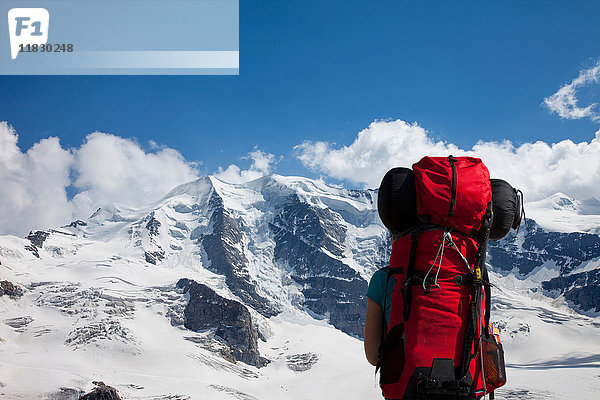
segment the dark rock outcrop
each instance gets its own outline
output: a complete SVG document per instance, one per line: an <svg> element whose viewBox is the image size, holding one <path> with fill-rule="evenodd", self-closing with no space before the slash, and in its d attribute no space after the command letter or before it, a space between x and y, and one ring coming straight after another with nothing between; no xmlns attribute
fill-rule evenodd
<svg viewBox="0 0 600 400"><path fill-rule="evenodd" d="M81 220L77 220L72 222L68 225L68 227L72 227L76 228L80 226L87 226L87 223Z"/></svg>
<svg viewBox="0 0 600 400"><path fill-rule="evenodd" d="M600 238L597 234L583 233L578 232L570 233L550 232L542 228L532 220L528 220L526 230L520 232L518 236L511 235L497 242L491 242L488 248L489 261L493 269L499 272L514 272L518 276L525 277L539 267L546 263L560 267L558 272L559 276L542 283L542 287L547 295L555 298L562 295L574 307L584 312L600 312L600 269L570 275L574 269L600 257Z"/></svg>
<svg viewBox="0 0 600 400"><path fill-rule="evenodd" d="M35 246L31 245L27 245L23 247L32 253L35 257L40 258L38 250Z"/></svg>
<svg viewBox="0 0 600 400"><path fill-rule="evenodd" d="M151 252L145 252L144 254L146 262L155 265L159 262L163 260L165 257L165 253L162 249L157 251Z"/></svg>
<svg viewBox="0 0 600 400"><path fill-rule="evenodd" d="M549 294L554 297L564 294L564 298L569 302L585 312L591 312L595 313L600 312L600 269L589 271L566 276L560 276L542 283L543 289L550 292Z"/></svg>
<svg viewBox="0 0 600 400"><path fill-rule="evenodd" d="M519 274L525 276L546 262L553 262L560 267L560 274L565 275L584 262L600 257L600 236L593 234L575 232L571 233L550 232L543 229L533 221L528 219L526 232L519 233L519 238L512 234L497 242L490 242L488 250L490 257L488 261L497 269L509 272L516 268ZM519 247L519 241L523 242Z"/></svg>
<svg viewBox="0 0 600 400"><path fill-rule="evenodd" d="M156 236L159 234L159 230L158 230L161 225L160 221L157 220L154 216L154 212L152 212L146 217L147 221L146 228L149 232L150 236Z"/></svg>
<svg viewBox="0 0 600 400"><path fill-rule="evenodd" d="M367 282L354 270L335 257L342 257L346 232L340 216L326 208L317 208L303 202L295 195L291 195L270 226L276 244L274 253L275 259L282 263L287 264L293 269L292 279L301 285L306 307L314 313L324 316L329 314L329 322L338 329L355 336L362 337L364 328Z"/></svg>
<svg viewBox="0 0 600 400"><path fill-rule="evenodd" d="M16 299L22 297L23 293L23 290L18 286L8 281L0 281L0 296L6 295L10 297L11 298Z"/></svg>
<svg viewBox="0 0 600 400"><path fill-rule="evenodd" d="M110 386L106 385L102 382L98 382L94 381L93 384L97 386L89 393L86 394L79 397L79 400L121 400L121 398L118 394L117 390Z"/></svg>
<svg viewBox="0 0 600 400"><path fill-rule="evenodd" d="M24 248L32 253L35 257L40 258L38 250L42 248L44 242L50 234L49 232L41 231L34 231L36 232L31 231L26 238L31 242L31 245L25 245Z"/></svg>
<svg viewBox="0 0 600 400"><path fill-rule="evenodd" d="M47 232L41 231L37 231L33 232L32 230L26 238L27 239L36 247L40 250L43 246L44 242L50 234Z"/></svg>
<svg viewBox="0 0 600 400"><path fill-rule="evenodd" d="M164 260L166 256L165 250L161 246L154 238L160 235L159 229L161 225L160 221L155 218L155 212L153 211L147 215L139 226L135 228L139 229L145 222L145 228L148 232L150 246L150 250L144 251L144 257L146 262L151 264L156 265ZM140 235L139 230L136 234ZM139 244L141 245L141 240L139 240Z"/></svg>
<svg viewBox="0 0 600 400"><path fill-rule="evenodd" d="M184 311L185 320L184 325L188 330L199 331L214 329L214 337L219 337L229 346L235 359L258 367L264 366L268 361L260 356L258 349L258 334L253 326L250 313L244 305L236 301L224 298L205 285L184 278L177 281L177 287L182 289L189 297L189 301Z"/></svg>
<svg viewBox="0 0 600 400"><path fill-rule="evenodd" d="M243 243L242 228L238 222L224 207L221 197L214 192L209 201L209 206L213 211L209 222L213 228L211 234L203 235L197 238L199 243L203 247L210 262L210 269L217 273L225 276L229 287L233 293L262 315L268 318L279 313L271 307L269 301L259 294L256 289L256 284L251 278L247 269L248 260L244 254L239 248L239 244Z"/></svg>

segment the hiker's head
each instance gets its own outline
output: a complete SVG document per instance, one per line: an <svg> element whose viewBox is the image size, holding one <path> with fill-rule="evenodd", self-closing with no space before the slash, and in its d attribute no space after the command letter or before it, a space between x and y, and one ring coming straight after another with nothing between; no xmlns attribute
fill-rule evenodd
<svg viewBox="0 0 600 400"><path fill-rule="evenodd" d="M413 171L408 168L397 167L388 171L383 178L378 191L377 203L379 216L385 227L393 233L405 232L412 229L417 225L416 200L416 196Z"/></svg>

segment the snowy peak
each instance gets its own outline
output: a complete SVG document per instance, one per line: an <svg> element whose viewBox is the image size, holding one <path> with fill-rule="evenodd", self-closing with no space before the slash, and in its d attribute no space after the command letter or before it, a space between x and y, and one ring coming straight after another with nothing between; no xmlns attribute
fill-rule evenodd
<svg viewBox="0 0 600 400"><path fill-rule="evenodd" d="M86 221L79 221L61 229L72 236L69 244L60 241L56 248L85 248L95 255L85 261L102 263L116 255L136 268L159 268L201 282L208 279L219 283L220 295L239 301L264 318L287 312L300 310L325 321L354 336L362 336L363 330L365 294L368 280L375 270L385 265L389 257L389 237L375 210L375 196L373 191L345 190L305 178L270 175L245 184L231 184L214 177L206 177L178 186L156 204L140 209L133 209L118 205L101 208ZM46 260L49 254L40 251L39 256ZM46 247L54 245L51 238Z"/></svg>
<svg viewBox="0 0 600 400"><path fill-rule="evenodd" d="M558 192L551 196L547 199L541 201L541 203L547 207L551 207L556 210L570 210L577 211L579 207L579 202L576 200L562 193Z"/></svg>
<svg viewBox="0 0 600 400"><path fill-rule="evenodd" d="M180 196L188 196L198 202L202 203L210 194L213 189L214 189L213 180L211 177L206 176L196 180L180 185L171 190L163 199L163 201L170 198Z"/></svg>
<svg viewBox="0 0 600 400"><path fill-rule="evenodd" d="M571 232L583 232L596 234L600 234L600 199L594 198L583 200L577 200L561 193L556 193L548 198L533 202L529 202L525 204L527 216L533 219L542 227L547 230L566 233Z"/></svg>

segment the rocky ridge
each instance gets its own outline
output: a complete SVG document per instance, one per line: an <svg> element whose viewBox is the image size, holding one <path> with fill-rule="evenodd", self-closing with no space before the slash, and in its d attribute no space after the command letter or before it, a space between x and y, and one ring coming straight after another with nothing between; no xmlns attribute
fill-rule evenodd
<svg viewBox="0 0 600 400"><path fill-rule="evenodd" d="M196 332L212 330L215 338L224 341L231 351L234 360L241 361L253 366L262 367L269 361L261 357L258 350L258 334L252 322L251 314L243 304L237 301L224 298L220 296L207 286L188 279L182 279L177 282L177 287L182 289L189 300L184 311L185 319L184 324L186 328Z"/></svg>

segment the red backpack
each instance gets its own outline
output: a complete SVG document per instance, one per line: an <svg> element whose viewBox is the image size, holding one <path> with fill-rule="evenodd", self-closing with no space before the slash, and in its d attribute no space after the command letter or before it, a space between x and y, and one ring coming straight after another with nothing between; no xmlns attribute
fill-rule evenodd
<svg viewBox="0 0 600 400"><path fill-rule="evenodd" d="M487 383L483 371L483 348L487 341L494 341L494 336L488 334L490 295L485 259L489 231L492 223L492 194L488 170L478 157L425 157L413 166L417 221L413 229L405 230L393 244L389 272L396 280L391 300L390 320L381 345L378 365L381 369L380 384L383 394L388 399L476 399L502 385L502 379Z"/></svg>

